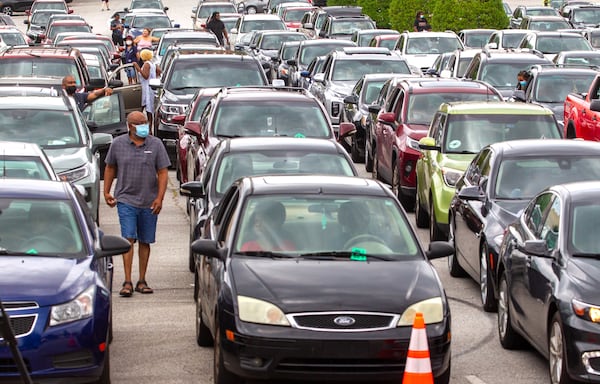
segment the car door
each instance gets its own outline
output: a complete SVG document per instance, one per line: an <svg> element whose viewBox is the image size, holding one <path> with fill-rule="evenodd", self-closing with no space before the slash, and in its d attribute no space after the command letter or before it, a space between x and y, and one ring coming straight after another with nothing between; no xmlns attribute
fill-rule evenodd
<svg viewBox="0 0 600 384"><path fill-rule="evenodd" d="M422 150L422 156L417 163L421 162L421 172L417 174L417 188L422 194L423 199L421 204L427 211L430 204L429 197L429 193L431 189L432 175L437 171L439 167L437 159L440 152L436 150ZM442 146L443 144L444 127L446 123L447 117L446 113L438 112L434 117L428 136L435 138L435 146Z"/></svg>
<svg viewBox="0 0 600 384"><path fill-rule="evenodd" d="M212 143L210 139L210 131L211 127L210 124L212 113L214 109L214 102L210 101L206 106L200 118L200 126L201 136L198 143L197 151L194 153L195 161L187 165L195 168L193 172L194 175L202 175L205 166L206 166L209 155L212 150Z"/></svg>
<svg viewBox="0 0 600 384"><path fill-rule="evenodd" d="M128 133L128 128L126 120L126 112L122 93L118 88L112 95L99 98L87 105L82 112L84 118L88 126L93 133L109 133L114 137Z"/></svg>
<svg viewBox="0 0 600 384"><path fill-rule="evenodd" d="M127 77L126 68L133 68L133 64L129 63L120 66L112 72L108 79L109 84L111 80L121 80L124 86L114 89L122 94L126 114L135 111L142 111L142 89L139 81L135 84L129 85Z"/></svg>
<svg viewBox="0 0 600 384"><path fill-rule="evenodd" d="M527 335L531 335L533 331L528 329L528 324L531 324L531 317L535 317L531 312L529 307L532 303L532 299L530 296L530 280L529 275L533 257L536 257L525 252L524 247L526 241L539 239L546 214L551 206L555 196L550 191L539 195L530 203L520 221L520 225L522 228L523 235L521 239L517 239L515 245L512 250L508 264L511 267L507 270L510 273L509 296L514 305L511 306L514 312L514 320L521 330L523 330ZM533 308L539 307L534 305Z"/></svg>
<svg viewBox="0 0 600 384"><path fill-rule="evenodd" d="M375 148L374 155L377 159L377 172L380 172L380 168L385 174L385 163L391 156L389 144L390 146L391 139L387 137L391 135L387 125L377 118L375 122ZM390 97L379 111L378 117L381 113L392 112L393 110L401 93L401 89L394 89Z"/></svg>
<svg viewBox="0 0 600 384"><path fill-rule="evenodd" d="M482 213L483 202L474 200L465 201L457 198L455 212L455 244L458 258L462 267L472 276L478 279L480 270L479 249L481 238L486 221L486 215ZM464 187L481 186L481 182L488 178L489 174L492 152L490 148L486 148L479 153L474 159L465 173L463 184ZM482 188L481 193L487 193Z"/></svg>
<svg viewBox="0 0 600 384"><path fill-rule="evenodd" d="M581 126L581 130L583 138L587 140L600 141L600 119L597 120L598 112L591 111L590 107L590 103L581 103L586 105L580 112ZM590 101L600 99L600 81L596 81L594 88L591 93L590 97Z"/></svg>
<svg viewBox="0 0 600 384"><path fill-rule="evenodd" d="M383 177L391 183L392 178L392 163L395 159L394 153L394 149L396 145L397 136L397 129L403 125L400 122L402 119L406 94L402 89L391 106L390 112L394 112L395 119L394 123L388 124L382 124L383 143L382 156L379 160L380 167L380 171Z"/></svg>

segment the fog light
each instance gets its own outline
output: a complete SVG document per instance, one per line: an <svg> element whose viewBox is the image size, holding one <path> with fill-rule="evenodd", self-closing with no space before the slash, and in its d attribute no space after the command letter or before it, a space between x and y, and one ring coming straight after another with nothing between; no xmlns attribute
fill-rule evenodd
<svg viewBox="0 0 600 384"><path fill-rule="evenodd" d="M240 364L242 367L251 368L261 368L265 366L266 362L263 358L257 357L250 357L240 356Z"/></svg>

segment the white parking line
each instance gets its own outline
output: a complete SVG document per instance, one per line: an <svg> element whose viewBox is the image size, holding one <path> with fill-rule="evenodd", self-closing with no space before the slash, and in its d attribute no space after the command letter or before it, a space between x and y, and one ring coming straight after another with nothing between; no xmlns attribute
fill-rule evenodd
<svg viewBox="0 0 600 384"><path fill-rule="evenodd" d="M467 379L469 383L474 384L487 384L482 380L477 377L478 376L470 375L469 375L465 377Z"/></svg>

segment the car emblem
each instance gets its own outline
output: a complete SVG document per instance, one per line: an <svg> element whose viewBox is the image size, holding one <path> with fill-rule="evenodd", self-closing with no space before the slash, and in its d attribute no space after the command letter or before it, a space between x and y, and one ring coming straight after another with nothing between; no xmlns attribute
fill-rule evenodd
<svg viewBox="0 0 600 384"><path fill-rule="evenodd" d="M333 320L336 325L341 326L350 326L355 324L356 322L357 321L353 318L349 316L338 316Z"/></svg>

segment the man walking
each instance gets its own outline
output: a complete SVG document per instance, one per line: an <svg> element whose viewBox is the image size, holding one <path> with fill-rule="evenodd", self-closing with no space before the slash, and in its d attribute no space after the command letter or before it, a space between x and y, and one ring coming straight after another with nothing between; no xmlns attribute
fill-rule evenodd
<svg viewBox="0 0 600 384"><path fill-rule="evenodd" d="M129 240L132 246L123 256L125 279L119 295L130 298L134 290L143 294L149 294L154 292L146 283L146 274L150 253L150 244L155 242L157 219L162 208L162 204L166 190L168 177L167 170L170 164L169 157L160 139L149 135L149 127L147 118L142 112L134 111L129 114L127 118L129 134L119 136L113 140L106 158L106 166L104 176L104 197L107 204L111 207L117 206L121 231L121 235ZM139 266L139 279L134 288L131 277L134 250L132 245L138 240ZM116 175L117 181L114 197L110 192L112 184Z"/></svg>
<svg viewBox="0 0 600 384"><path fill-rule="evenodd" d="M220 19L220 12L213 12L212 16L206 25L206 30L211 31L217 38L221 46L225 46L224 43L224 37L226 40L227 44L226 48L229 49L230 43L228 34L224 23Z"/></svg>

